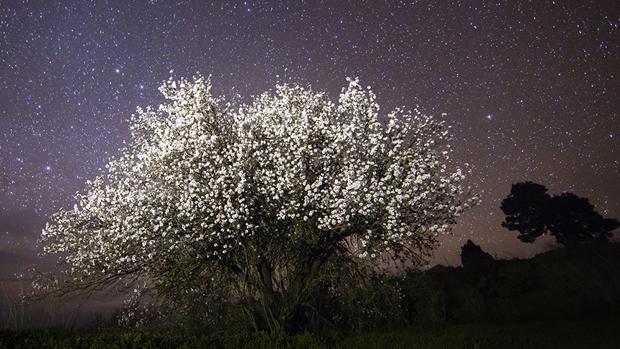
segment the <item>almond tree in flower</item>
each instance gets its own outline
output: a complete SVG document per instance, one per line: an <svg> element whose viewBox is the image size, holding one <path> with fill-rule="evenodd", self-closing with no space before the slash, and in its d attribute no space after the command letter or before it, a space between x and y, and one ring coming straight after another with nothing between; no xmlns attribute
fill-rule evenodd
<svg viewBox="0 0 620 349"><path fill-rule="evenodd" d="M325 274L354 269L367 273L385 265L387 261L420 263L436 244L436 235L448 233L456 218L475 201L464 192L462 170L449 163L448 131L444 124L418 111L397 109L381 118L373 91L361 87L357 79L348 79L348 87L343 89L336 104L323 93L295 85L278 85L274 90L253 98L252 104L237 106L211 94L211 82L197 76L191 80L167 81L160 89L168 102L156 108L139 109L131 123L131 140L118 158L109 162L106 173L88 183L73 209L56 212L42 234L45 253L58 255L66 271L54 284L59 290L90 290L138 277L148 280L163 298L172 303L188 297L195 302L215 299L240 305L252 326L283 332L302 327L307 314L312 312L310 290Z"/></svg>

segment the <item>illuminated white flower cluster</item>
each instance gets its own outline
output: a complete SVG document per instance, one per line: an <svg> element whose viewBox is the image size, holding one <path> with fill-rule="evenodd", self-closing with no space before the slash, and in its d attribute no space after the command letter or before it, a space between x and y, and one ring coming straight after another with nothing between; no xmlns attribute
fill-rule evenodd
<svg viewBox="0 0 620 349"><path fill-rule="evenodd" d="M257 239L292 243L313 236L336 244L355 241L355 247L348 250L356 258L378 256L449 231L450 226L471 201L463 199L462 171L448 166L449 148L446 144L448 133L443 124L417 110L410 112L398 109L380 120L379 107L371 90L362 88L357 79L349 79L336 105L325 95L300 86L278 85L274 91L255 97L251 104L237 107L211 95L211 83L200 77L178 82L168 81L160 89L169 102L155 109L139 110L132 120L132 139L119 158L109 162L107 174L90 182L84 194L78 195L76 207L55 214L43 233L45 252L62 254L74 272L88 274L157 271L164 263L189 250L214 263L254 245Z"/></svg>

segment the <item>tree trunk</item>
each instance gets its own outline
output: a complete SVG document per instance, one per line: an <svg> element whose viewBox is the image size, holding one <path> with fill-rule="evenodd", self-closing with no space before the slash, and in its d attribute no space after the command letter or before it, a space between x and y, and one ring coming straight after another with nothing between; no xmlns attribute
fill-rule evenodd
<svg viewBox="0 0 620 349"><path fill-rule="evenodd" d="M269 331L277 333L295 333L305 329L304 305L308 300L309 296L308 291L312 283L318 276L320 271L327 258L321 256L309 255L306 259L296 270L294 275L290 275L290 281L287 288L282 290L275 290L272 272L272 268L267 258L260 257L256 267L258 273L260 298L260 313L264 319Z"/></svg>

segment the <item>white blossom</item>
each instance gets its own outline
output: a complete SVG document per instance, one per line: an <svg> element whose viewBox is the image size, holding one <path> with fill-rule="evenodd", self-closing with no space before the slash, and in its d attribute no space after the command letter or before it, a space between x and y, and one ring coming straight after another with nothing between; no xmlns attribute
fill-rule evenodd
<svg viewBox="0 0 620 349"><path fill-rule="evenodd" d="M303 239L305 234L336 237L334 243L359 242L349 249L351 256L365 258L402 251L404 246L418 247L419 241L433 240L435 235L449 232L450 226L472 201L463 198L463 171L446 162L451 149L445 146L448 135L443 123L415 109L410 112L398 109L388 114L386 122L381 122L380 109L371 90L362 88L356 79L349 79L336 105L323 93L298 86L278 85L274 91L255 97L251 104L237 107L211 95L211 83L199 77L192 80L168 81L159 89L169 101L158 108L138 109L131 122L131 141L119 157L110 161L105 174L88 183L84 193L78 195L74 209L57 212L44 230L42 239L47 253L59 253L74 270L87 274L134 272L157 273L162 260L174 260L174 255L195 251L214 264L226 256L236 256L251 247L259 234L267 234L281 241Z"/></svg>

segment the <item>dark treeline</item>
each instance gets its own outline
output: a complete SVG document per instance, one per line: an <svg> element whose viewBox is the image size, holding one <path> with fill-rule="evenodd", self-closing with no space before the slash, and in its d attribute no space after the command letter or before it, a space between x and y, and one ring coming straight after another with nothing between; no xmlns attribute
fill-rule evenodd
<svg viewBox="0 0 620 349"><path fill-rule="evenodd" d="M425 272L411 273L403 280L411 322L516 322L546 320L579 319L590 317L620 315L620 243L599 243L554 250L536 256L530 259L496 260L469 240L462 250L462 267L449 267L437 266Z"/></svg>

